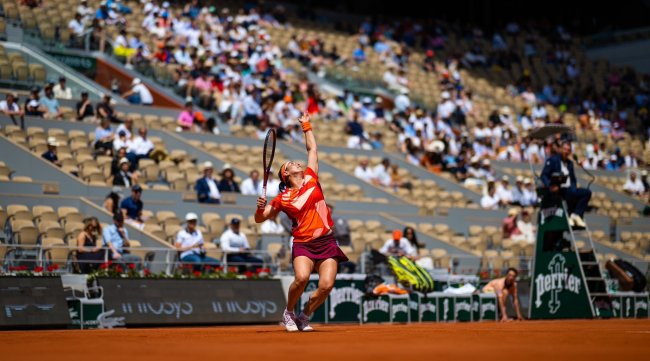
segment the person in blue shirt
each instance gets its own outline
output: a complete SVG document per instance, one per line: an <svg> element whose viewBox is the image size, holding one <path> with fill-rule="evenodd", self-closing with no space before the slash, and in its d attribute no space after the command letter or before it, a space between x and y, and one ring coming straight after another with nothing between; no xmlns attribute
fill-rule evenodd
<svg viewBox="0 0 650 361"><path fill-rule="evenodd" d="M127 248L131 247L128 231L124 226L124 218L121 213L116 213L113 217L113 224L104 228L102 233L103 243L110 251L109 254L109 259L124 264L135 264L137 265L141 263L140 257L130 254L128 250L123 248Z"/></svg>
<svg viewBox="0 0 650 361"><path fill-rule="evenodd" d="M53 89L54 83L48 83L44 89L44 96L41 100L41 104L46 107L47 111L46 116L48 118L64 119L60 109L60 105L58 101L54 95Z"/></svg>
<svg viewBox="0 0 650 361"><path fill-rule="evenodd" d="M571 144L567 141L561 145L559 153L553 155L546 160L541 177L542 181L551 193L558 193L566 200L569 214L569 225L572 227L586 228L586 224L584 223L583 218L592 194L590 189L578 188L573 163L570 158L571 154ZM552 180L560 176L566 180L562 183L558 184Z"/></svg>
<svg viewBox="0 0 650 361"><path fill-rule="evenodd" d="M143 203L141 199L142 189L140 185L134 185L131 190L131 196L126 198L121 202L120 207L122 214L129 224L141 229L145 226L142 217Z"/></svg>
<svg viewBox="0 0 650 361"><path fill-rule="evenodd" d="M352 55L354 60L358 63L361 63L365 61L366 59L366 55L363 46L360 45L354 50Z"/></svg>
<svg viewBox="0 0 650 361"><path fill-rule="evenodd" d="M41 157L60 167L62 165L61 161L58 160L57 152L58 142L55 137L49 137L47 140L47 144L48 150L41 155Z"/></svg>

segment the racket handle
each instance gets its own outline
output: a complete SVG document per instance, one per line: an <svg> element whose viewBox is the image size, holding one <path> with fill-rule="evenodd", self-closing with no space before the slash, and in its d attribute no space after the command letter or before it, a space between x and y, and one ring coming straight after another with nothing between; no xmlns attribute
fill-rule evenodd
<svg viewBox="0 0 650 361"><path fill-rule="evenodd" d="M262 197L262 198L266 198L266 186L263 186Z"/></svg>

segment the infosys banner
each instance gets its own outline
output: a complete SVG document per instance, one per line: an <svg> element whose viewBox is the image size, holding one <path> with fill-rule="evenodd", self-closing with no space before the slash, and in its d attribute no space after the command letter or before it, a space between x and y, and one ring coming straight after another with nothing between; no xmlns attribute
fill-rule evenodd
<svg viewBox="0 0 650 361"><path fill-rule="evenodd" d="M106 313L114 311L111 316L129 326L188 324L242 324L275 323L279 321L285 306L283 291L279 280L193 280L183 279L179 280L169 279L107 279L99 279L99 284L103 287Z"/></svg>
<svg viewBox="0 0 650 361"><path fill-rule="evenodd" d="M570 249L572 236L570 232L563 208L550 205L541 209L539 213L537 242L535 252L533 277L530 282L531 293L530 306L530 319L575 318L593 318L593 312L580 266L575 252Z"/></svg>

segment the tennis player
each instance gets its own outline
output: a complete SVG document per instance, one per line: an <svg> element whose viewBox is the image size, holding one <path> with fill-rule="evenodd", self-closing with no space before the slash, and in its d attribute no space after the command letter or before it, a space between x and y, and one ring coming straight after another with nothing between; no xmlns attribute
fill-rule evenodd
<svg viewBox="0 0 650 361"><path fill-rule="evenodd" d="M299 119L304 133L308 160L306 169L297 161L288 161L280 167L278 174L280 181L280 193L267 206L265 198L258 198L255 220L258 224L274 217L280 212L284 212L292 219L293 225L292 231L293 239L292 255L295 278L289 289L287 307L284 312L282 322L287 331L314 331L309 324L309 317L325 300L333 287L337 273L338 263L349 260L339 247L333 231L333 222L318 179L318 167L317 146L310 122L310 116L306 113ZM319 275L318 289L313 292L302 313L296 317L294 311L297 303L306 286L310 275L315 270Z"/></svg>

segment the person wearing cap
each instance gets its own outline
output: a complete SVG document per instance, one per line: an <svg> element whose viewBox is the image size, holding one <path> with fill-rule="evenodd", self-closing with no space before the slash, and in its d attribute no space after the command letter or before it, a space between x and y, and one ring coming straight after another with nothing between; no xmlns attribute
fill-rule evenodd
<svg viewBox="0 0 650 361"><path fill-rule="evenodd" d="M115 186L122 186L127 188L131 187L132 183L132 175L129 169L130 165L128 159L126 157L119 159L119 171L113 176L113 180L112 185Z"/></svg>
<svg viewBox="0 0 650 361"><path fill-rule="evenodd" d="M87 119L87 118L91 118L95 116L95 112L92 103L89 98L89 95L87 91L81 92L81 97L80 101L76 103L76 119L79 121L83 121ZM68 89L70 88L65 88Z"/></svg>
<svg viewBox="0 0 650 361"><path fill-rule="evenodd" d="M218 188L218 184L217 180L213 176L214 168L211 162L208 161L203 164L203 171L204 175L202 178L198 179L195 185L195 189L197 193L197 199L199 203L220 204L221 202L221 196L220 192Z"/></svg>
<svg viewBox="0 0 650 361"><path fill-rule="evenodd" d="M38 86L31 89L30 95L25 104L25 115L29 116L38 117L43 117L47 113L47 109L41 102Z"/></svg>
<svg viewBox="0 0 650 361"><path fill-rule="evenodd" d="M41 157L60 167L62 166L62 162L58 160L57 152L58 142L55 137L48 137L47 142L47 146L48 150L41 155Z"/></svg>
<svg viewBox="0 0 650 361"><path fill-rule="evenodd" d="M572 227L586 228L586 225L583 219L585 212L592 194L590 189L578 188L577 181L574 170L573 162L571 159L571 144L566 141L561 146L559 154L555 154L547 159L544 166L541 177L542 181L552 194L558 194L566 200L569 214L569 225ZM554 174L560 174L565 180L562 184L556 184Z"/></svg>
<svg viewBox="0 0 650 361"><path fill-rule="evenodd" d="M102 233L103 245L109 249L109 259L115 262L118 262L125 265L128 264L134 264L139 265L141 261L140 257L130 254L128 248L131 246L128 231L124 226L124 216L120 213L113 214L113 224L104 228Z"/></svg>
<svg viewBox="0 0 650 361"><path fill-rule="evenodd" d="M513 190L511 186L509 184L509 177L506 175L504 175L501 180L501 181L497 186L497 194L501 200L502 199L506 204L512 204L514 201Z"/></svg>
<svg viewBox="0 0 650 361"><path fill-rule="evenodd" d="M220 236L220 246L222 250L226 255L227 264L232 264L238 267L239 272L243 272L247 267L249 265L256 268L262 266L264 262L259 258L255 257L250 253L251 248L246 235L240 231L241 220L238 218L233 218L230 223L228 229Z"/></svg>
<svg viewBox="0 0 650 361"><path fill-rule="evenodd" d="M534 244L535 242L536 228L532 222L531 210L526 208L522 210L521 214L521 218L517 222L517 227L521 233L521 239L529 244Z"/></svg>
<svg viewBox="0 0 650 361"><path fill-rule="evenodd" d="M380 253L387 257L392 256L399 256L397 257L405 256L409 258L415 258L417 255L417 251L406 238L404 238L400 230L397 229L393 231L393 235L391 239L388 239L380 249L379 252Z"/></svg>
<svg viewBox="0 0 650 361"><path fill-rule="evenodd" d="M132 80L131 86L129 90L122 94L122 97L126 99L129 103L137 105L152 106L153 104L153 97L151 93L147 87L142 83L141 79L137 77Z"/></svg>
<svg viewBox="0 0 650 361"><path fill-rule="evenodd" d="M104 209L105 209L112 214L116 214L120 212L119 207L121 196L122 198L121 188L117 186L114 186L109 194L105 198L103 205Z"/></svg>
<svg viewBox="0 0 650 361"><path fill-rule="evenodd" d="M445 122L449 123L452 115L456 109L456 105L452 99L451 95L449 91L443 91L441 94L441 102L438 104L437 111L438 116Z"/></svg>
<svg viewBox="0 0 650 361"><path fill-rule="evenodd" d="M507 216L502 223L502 235L503 239L507 239L518 240L521 238L521 232L518 227L518 217L519 213L518 209L514 208L510 208L508 211Z"/></svg>
<svg viewBox="0 0 650 361"><path fill-rule="evenodd" d="M405 112L411 105L409 97L409 93L408 89L402 89L399 94L395 98L394 103L395 101L395 108L397 112Z"/></svg>
<svg viewBox="0 0 650 361"><path fill-rule="evenodd" d="M180 253L179 258L182 263L186 263L192 265L194 271L201 271L203 265L218 266L222 263L216 259L206 255L204 247L204 241L202 233L197 227L198 218L197 214L191 212L186 214L185 219L185 227L184 227L178 231L174 245Z"/></svg>
<svg viewBox="0 0 650 361"><path fill-rule="evenodd" d="M137 228L142 229L144 228L144 221L142 217L142 211L144 207L142 200L141 201L142 190L141 186L136 184L131 189L131 195L123 200L120 205L120 209L122 214L127 222Z"/></svg>
<svg viewBox="0 0 650 361"><path fill-rule="evenodd" d="M24 129L24 112L21 108L17 101L17 97L11 93L6 93L6 99L0 102L0 112L5 115L11 118L14 125L19 125L17 120L15 118L16 116L20 117L20 121L21 129Z"/></svg>

